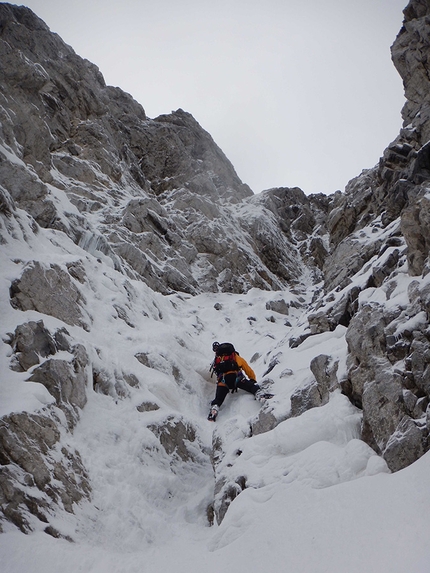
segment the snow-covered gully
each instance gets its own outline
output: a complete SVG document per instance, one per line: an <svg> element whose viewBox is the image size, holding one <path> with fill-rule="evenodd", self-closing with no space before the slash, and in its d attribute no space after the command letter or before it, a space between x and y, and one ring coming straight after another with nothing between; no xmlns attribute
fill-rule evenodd
<svg viewBox="0 0 430 573"><path fill-rule="evenodd" d="M312 337L293 350L287 341L301 323L303 310L296 294L251 290L247 295L153 296L136 284L134 313L128 312L135 328L115 319L116 331L106 327L114 320L100 308L97 314L99 343L105 344L99 358L107 378L115 379L115 371L134 370L129 361L140 351L145 354L152 367L137 365L141 383L121 397L92 390L79 422L68 444L78 449L89 472L93 492L91 501L81 503L73 516L60 511L52 523L75 542L53 538L42 532L26 536L12 531L0 536L1 550L10 573L26 571L31 559L32 572L155 572L173 569L183 573L220 570L322 572L405 571L406 562L414 561L413 571L425 573L427 519L419 507L429 499L426 477L429 457L392 476L383 460L359 439L361 412L336 390L327 404L290 418L290 394L310 380L309 361L318 354L331 354L343 369L346 355L345 328ZM215 389L210 376L211 344L214 339L231 340L256 371L259 381L270 379L275 396L263 409L248 393L229 394L215 425L206 420L208 405ZM195 439L164 448L154 429L167 418L193 426ZM246 488L232 502L221 524L208 525L208 508L232 485ZM252 434L262 412L272 412L279 422L273 430ZM271 301L282 300L289 304L288 316L269 310ZM104 288L109 288L114 272L103 274Z"/></svg>
<svg viewBox="0 0 430 573"><path fill-rule="evenodd" d="M210 136L189 113L181 109L151 120L133 96L105 84L99 68L80 57L26 7L0 3L1 90L0 137L0 573L220 573L429 573L430 489L430 328L429 62L428 51L430 3L411 0L391 54L405 84L404 127L377 164L349 182L344 192L306 196L297 186L276 188L254 195ZM210 373L213 341L231 342L274 396L263 405L244 391L228 395L215 424L206 420L216 384Z"/></svg>

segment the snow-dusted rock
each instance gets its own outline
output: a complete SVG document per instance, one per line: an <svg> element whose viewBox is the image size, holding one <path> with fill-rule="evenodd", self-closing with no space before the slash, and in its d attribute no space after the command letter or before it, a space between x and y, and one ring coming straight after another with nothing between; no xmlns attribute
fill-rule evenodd
<svg viewBox="0 0 430 573"><path fill-rule="evenodd" d="M55 399L59 408L64 410L70 426L73 427L79 417L79 412L85 405L87 401L86 390L88 379L88 375L86 369L88 362L88 357L85 350L82 346L76 346L73 350L74 354L74 358L72 362L59 359L51 359L47 360L41 365L35 368L28 380L32 382L37 382L44 385Z"/></svg>
<svg viewBox="0 0 430 573"><path fill-rule="evenodd" d="M33 261L26 266L21 277L13 282L10 288L11 303L13 307L23 311L32 310L55 317L70 325L78 325L89 330L89 317L83 309L86 300L71 279L70 275L57 264L44 265L37 261Z"/></svg>
<svg viewBox="0 0 430 573"><path fill-rule="evenodd" d="M430 252L430 242L428 233L430 226L430 198L426 195L413 202L403 211L401 219L402 231L408 247L408 258L410 273L418 276L422 274Z"/></svg>
<svg viewBox="0 0 430 573"><path fill-rule="evenodd" d="M78 452L60 441L61 434L55 410L51 409L36 414L14 413L0 419L1 476L0 485L0 502L2 509L2 519L0 523L5 519L11 522L24 532L32 531L38 522L44 524L45 532L55 536L60 536L53 526L49 526L49 517L58 507L62 507L69 513L73 512L73 505L84 498L88 500L91 490L87 473Z"/></svg>
<svg viewBox="0 0 430 573"><path fill-rule="evenodd" d="M221 430L219 426L214 432L212 439L212 452L211 456L215 474L215 480L212 510L218 524L222 522L232 501L246 488L246 476L242 475L237 475L229 470L232 466L235 460L241 455L240 440L251 435L251 427L242 420L238 419L231 419Z"/></svg>
<svg viewBox="0 0 430 573"><path fill-rule="evenodd" d="M142 107L120 89L107 86L97 67L82 59L30 11L4 4L0 7L3 24L0 38L4 52L2 81L3 104L3 140L6 145L1 151L0 173L4 187L18 206L26 210L42 227L58 229L68 234L72 240L91 253L98 251L112 258L115 267L165 293L177 290L193 293L203 290L245 292L251 287L275 288L300 279L303 269L300 254L292 246L290 233L280 233L276 226L283 216L283 210L268 221L265 213L254 207L243 216L239 204L247 206L253 197L250 189L240 181L233 167L209 135L190 114L181 110L153 119L147 118ZM313 214L305 225L295 221L302 235L318 223ZM299 210L309 202L301 191ZM292 189L287 195L287 205L296 199ZM315 254L321 250L314 241L312 250Z"/></svg>
<svg viewBox="0 0 430 573"><path fill-rule="evenodd" d="M408 466L421 457L428 450L428 433L425 426L425 422L414 420L408 416L404 416L397 425L395 430L391 435L384 449L383 456L390 470L394 472L402 469Z"/></svg>
<svg viewBox="0 0 430 573"><path fill-rule="evenodd" d="M291 416L299 416L309 409L321 406L324 402L326 403L328 399L328 395L323 396L318 384L315 380L311 380L307 384L296 389L291 396Z"/></svg>
<svg viewBox="0 0 430 573"><path fill-rule="evenodd" d="M31 367L40 363L40 357L45 358L50 355L55 354L57 350L57 344L55 339L45 327L43 321L41 320L37 322L31 321L18 326L9 342L14 350L14 364L10 366L15 370L22 371L26 371Z"/></svg>
<svg viewBox="0 0 430 573"><path fill-rule="evenodd" d="M184 462L195 460L195 453L198 448L196 431L192 424L181 419L177 419L170 415L166 420L156 424L151 424L147 427L159 438L161 444L167 453L167 454L177 456Z"/></svg>

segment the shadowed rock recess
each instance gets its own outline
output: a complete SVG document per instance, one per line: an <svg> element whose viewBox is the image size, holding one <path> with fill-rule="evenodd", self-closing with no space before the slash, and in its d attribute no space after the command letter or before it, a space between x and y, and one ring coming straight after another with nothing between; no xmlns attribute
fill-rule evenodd
<svg viewBox="0 0 430 573"><path fill-rule="evenodd" d="M22 255L17 246L7 278L11 317L1 335L7 350L10 376L42 384L50 397L38 413L12 413L0 419L0 522L29 533L43 523L47 533L59 537L49 518L56 507L71 513L78 502L91 498L91 483L83 463L70 438L88 398L87 393L94 390L120 399L140 383L134 374L118 369L112 374L102 367L103 348L86 348L77 332L92 333L95 303L103 297L89 273L90 265L104 264L120 273L125 302L112 304L114 316L134 329L132 306L135 299L135 280L156 294L245 293L252 288L293 292L300 300L313 299L303 310L307 316L288 343L293 349L312 336L345 326L348 349L347 367L341 371L330 355L317 355L309 366L313 381L291 395L291 416L298 416L310 408L327 404L334 389L340 389L363 412L361 437L396 471L414 462L430 448L430 412L430 4L425 0L412 0L404 11L404 23L391 49L393 62L403 80L406 98L401 132L383 153L379 163L350 181L344 192L306 196L299 188L276 188L254 195L210 136L190 114L180 109L150 120L141 105L119 88L107 86L98 67L77 55L28 8L0 3L0 249L22 241L31 245L32 258ZM195 428L180 416L161 416L149 429L167 453L185 462L198 458L202 450ZM220 523L231 501L245 486L243 476L230 483L218 474L212 511ZM168 372L179 386L184 383L180 369L150 351L135 355L142 366ZM266 409L253 429L255 434L272 430L281 420ZM52 262L43 255L48 241L62 249L63 258ZM156 412L160 406L148 400L137 407L139 412ZM160 319L163 313L154 303L140 313ZM222 457L222 444L215 434L212 458ZM393 304L395 292L404 287L407 296ZM288 307L272 311L288 314Z"/></svg>

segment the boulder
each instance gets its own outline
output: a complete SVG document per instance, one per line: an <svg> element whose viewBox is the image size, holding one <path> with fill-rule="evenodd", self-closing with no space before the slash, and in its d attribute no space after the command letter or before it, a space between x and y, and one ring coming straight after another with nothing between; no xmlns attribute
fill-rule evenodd
<svg viewBox="0 0 430 573"><path fill-rule="evenodd" d="M10 341L12 347L15 354L14 359L13 370L26 371L33 366L40 363L40 357L44 358L57 352L57 345L54 339L50 333L44 326L43 321L30 321L17 327Z"/></svg>
<svg viewBox="0 0 430 573"><path fill-rule="evenodd" d="M284 315L288 315L289 313L289 305L284 299L280 299L278 300L268 301L266 304L266 310L268 310L279 313Z"/></svg>
<svg viewBox="0 0 430 573"><path fill-rule="evenodd" d="M195 449L192 445L196 440L196 430L192 424L181 419L176 418L170 415L166 420L161 423L148 425L148 428L159 438L160 442L167 454L179 458L184 462L195 461L196 459Z"/></svg>
<svg viewBox="0 0 430 573"><path fill-rule="evenodd" d="M71 362L64 360L52 358L47 360L33 370L31 375L29 381L41 383L45 386L55 399L59 408L63 410L66 414L70 429L74 426L79 418L79 412L85 405L87 401L86 391L88 380L87 366L88 362L88 356L85 349L82 345L76 345L73 349L74 358Z"/></svg>
<svg viewBox="0 0 430 573"><path fill-rule="evenodd" d="M428 436L428 431L424 423L420 423L405 415L398 424L395 430L391 435L382 454L390 470L394 472L402 469L410 465L424 454L429 449Z"/></svg>
<svg viewBox="0 0 430 573"><path fill-rule="evenodd" d="M57 264L45 265L36 260L26 266L20 278L13 281L10 290L11 303L14 308L25 311L32 310L55 317L70 325L78 325L89 331L88 317L84 311L85 299L73 282L68 272L64 270Z"/></svg>

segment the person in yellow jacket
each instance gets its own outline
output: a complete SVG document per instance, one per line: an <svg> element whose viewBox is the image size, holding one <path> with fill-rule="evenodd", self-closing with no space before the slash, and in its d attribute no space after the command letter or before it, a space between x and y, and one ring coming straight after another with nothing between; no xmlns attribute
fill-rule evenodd
<svg viewBox="0 0 430 573"><path fill-rule="evenodd" d="M257 383L255 373L245 360L236 351L231 343L224 343L214 342L212 348L215 353L215 358L211 366L211 371L217 375L217 384L215 397L211 404L208 420L215 421L221 406L229 392L234 392L240 389L244 390L259 398L260 387Z"/></svg>

